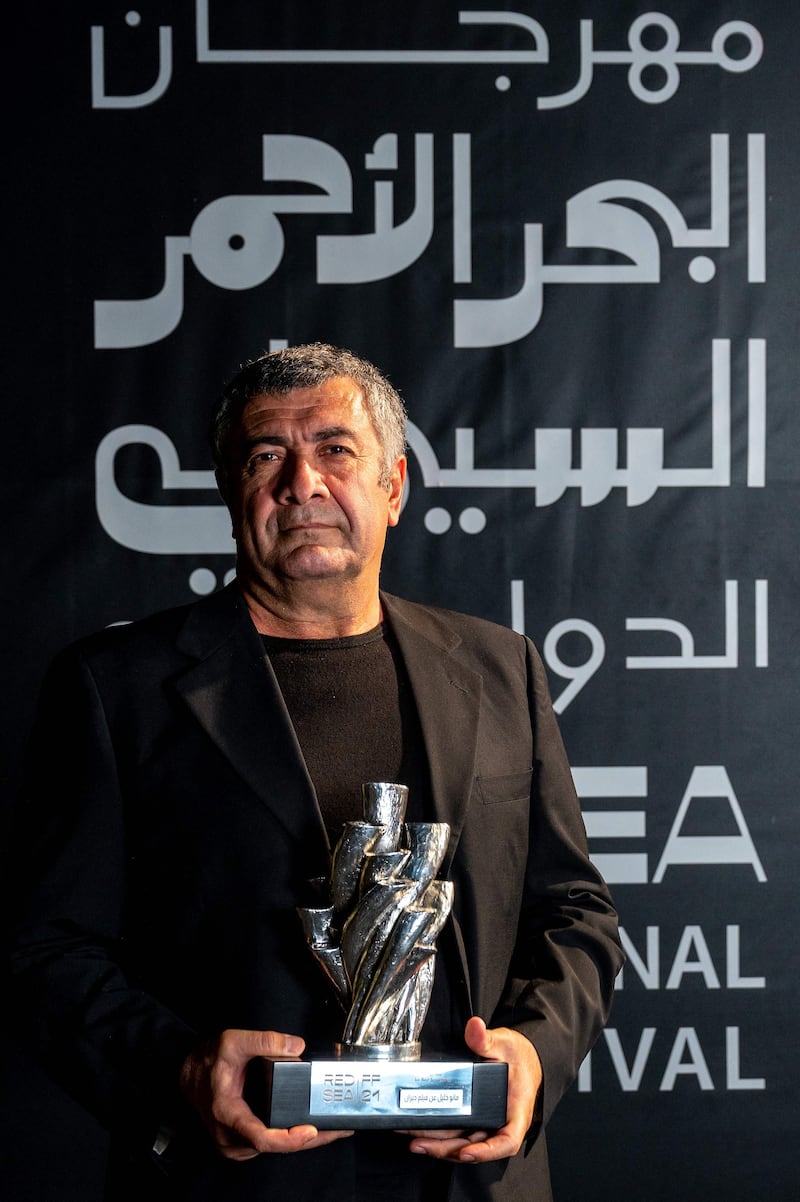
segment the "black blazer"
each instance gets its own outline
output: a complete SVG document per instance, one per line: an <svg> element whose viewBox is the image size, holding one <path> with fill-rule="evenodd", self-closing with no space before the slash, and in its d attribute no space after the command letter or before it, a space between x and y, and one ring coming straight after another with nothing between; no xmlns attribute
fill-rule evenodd
<svg viewBox="0 0 800 1202"><path fill-rule="evenodd" d="M30 758L24 813L26 864L12 952L20 1012L40 1053L71 1092L143 1150L166 1116L179 1127L185 1119L175 1085L179 1066L196 1039L228 1027L275 1029L316 1041L339 1033L341 1022L298 931L296 912L309 878L327 872L329 847L313 787L273 673L235 585L203 601L85 639L57 657L44 686ZM621 958L611 897L587 854L582 820L538 655L529 640L491 623L382 596L384 613L401 650L419 713L429 763L435 818L451 823L452 834L444 872L455 881L455 906L440 954L461 1016L478 1013L491 1025L511 1025L532 1038L544 1067L543 1124L572 1079L605 1020ZM236 1166L240 1198L279 1196L284 1174L295 1197L323 1198L350 1140L309 1153L261 1158ZM550 1197L543 1135L511 1162L454 1170L451 1198L544 1199Z"/></svg>

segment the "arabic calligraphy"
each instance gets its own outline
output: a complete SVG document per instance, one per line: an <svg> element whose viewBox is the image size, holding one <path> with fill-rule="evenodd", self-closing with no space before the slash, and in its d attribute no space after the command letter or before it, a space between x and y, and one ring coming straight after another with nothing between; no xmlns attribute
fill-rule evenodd
<svg viewBox="0 0 800 1202"><path fill-rule="evenodd" d="M454 300L454 346L459 347L485 347L503 345L523 339L535 329L543 313L544 284L659 284L661 277L661 249L656 229L649 219L628 205L633 202L648 208L663 221L674 249L713 249L730 247L729 135L712 133L710 140L710 220L708 226L691 228L675 203L654 186L632 179L615 179L592 185L570 198L566 204L566 247L570 249L600 249L620 254L629 262L604 264L544 263L541 223L525 223L523 230L524 281L518 293L503 298ZM748 282L759 283L765 281L765 140L762 134L749 134L747 141L748 249ZM716 266L708 256L694 256L689 263L689 275L696 283L706 283L715 276ZM459 260L461 280L468 282L472 277L461 242L467 202L459 200ZM459 146L459 173L455 180L463 187L468 175L465 147Z"/></svg>
<svg viewBox="0 0 800 1202"><path fill-rule="evenodd" d="M674 95L680 84L680 68L711 65L732 73L748 72L759 63L763 54L763 37L751 23L735 19L718 27L707 50L680 50L680 31L675 21L664 13L650 12L635 18L627 32L627 50L596 50L593 20L579 20L579 72L577 82L566 92L537 98L537 108L544 110L561 108L578 102L589 92L597 66L628 66L628 87L635 99L648 104L664 103ZM549 38L541 22L523 13L501 10L462 10L457 13L459 26L519 31L522 48L383 49L240 47L212 46L210 0L195 0L195 55L197 64L368 65L431 65L450 66L491 64L524 67L546 65L551 59ZM106 92L106 27L91 26L92 108L128 109L150 105L162 98L171 83L173 68L173 27L158 26L158 69L155 84L142 92L125 95ZM644 39L650 30L657 30L664 40L658 49L649 49ZM141 15L133 10L126 13L125 22L131 30L140 27ZM504 92L512 85L508 76L500 75L494 85ZM729 44L737 41L746 48L744 54L731 54ZM656 71L660 82L656 87L646 82Z"/></svg>
<svg viewBox="0 0 800 1202"><path fill-rule="evenodd" d="M626 656L626 668L735 668L738 664L738 585L736 581L726 581L725 592L725 649L722 654L700 655L695 654L694 637L685 624L674 620L661 618L627 618L625 625L626 631L659 631L677 638L679 647L678 654L662 655Z"/></svg>
<svg viewBox="0 0 800 1202"><path fill-rule="evenodd" d="M322 140L298 135L264 135L263 140L263 179L269 182L311 185L319 190L314 193L224 196L210 202L196 215L188 237L166 236L164 283L157 295L139 300L100 300L94 304L95 346L99 349L148 345L167 336L178 326L183 314L183 258L189 255L202 275L217 287L233 290L251 289L270 278L280 263L284 252L284 231L276 214L353 212L352 174L343 154ZM367 233L317 237L317 280L321 283L357 283L380 279L404 270L424 252L433 232L433 137L429 134L414 135L414 157L417 181L415 209L408 219L394 224L393 181L379 180L374 185L374 229ZM398 135L390 133L380 136L364 160L367 170L397 169Z"/></svg>
<svg viewBox="0 0 800 1202"><path fill-rule="evenodd" d="M677 641L677 650L670 653L625 656L625 666L627 670L704 669L737 669L740 661L739 581L727 579L724 590L724 627L722 652L698 654L695 649L695 638L686 624L667 617L629 617L625 619L625 633L647 632L664 634ZM547 632L542 645L543 656L550 672L569 683L553 701L555 713L563 713L601 668L606 658L606 642L602 633L594 623L575 617L559 621ZM768 580L760 578L754 582L753 629L753 665L758 668L769 667ZM511 626L517 633L525 634L525 590L523 580L511 580ZM576 635L588 651L579 662L564 659L559 650L561 640L569 638L574 653Z"/></svg>
<svg viewBox="0 0 800 1202"><path fill-rule="evenodd" d="M99 444L95 458L95 494L97 514L103 528L114 541L130 549L151 554L210 553L227 552L231 546L230 518L224 505L156 505L139 502L125 495L118 487L115 471L117 453L125 446L146 445L156 452L161 471L161 483L164 489L197 490L217 493L214 471L182 469L175 446L165 433L153 426L141 424L129 424L111 430Z"/></svg>
<svg viewBox="0 0 800 1202"><path fill-rule="evenodd" d="M394 223L394 183L386 179L374 183L374 232L353 235L319 236L317 240L317 282L322 283L358 283L375 281L402 272L420 257L430 242L434 228L433 195L433 134L416 134L414 138L415 200L413 212L404 222ZM398 161L397 134L384 134L376 143L372 154L366 157L367 168L397 170Z"/></svg>
<svg viewBox="0 0 800 1202"><path fill-rule="evenodd" d="M198 271L214 286L235 291L258 287L274 275L284 256L285 234L279 214L353 214L353 177L345 156L326 141L309 136L268 134L262 137L262 177L267 183L317 189L249 195L225 195L210 201L196 214L188 236L164 237L164 282L158 293L147 298L97 300L94 304L95 348L114 349L148 345L170 335L182 320L184 303L184 260L190 257ZM611 252L628 260L623 263L544 263L541 223L523 224L524 283L517 294L500 298L456 298L453 303L454 343L456 348L500 346L522 339L534 330L542 316L545 285L656 284L661 279L661 248L654 224L630 204L646 207L665 224L673 249L722 249L730 246L730 151L728 134L710 135L710 212L708 225L690 227L676 204L660 190L642 181L618 178L591 185L566 201L565 247ZM316 235L316 280L319 285L374 282L404 272L426 252L434 231L434 136L429 133L413 134L414 206L406 220L395 220L395 181L381 178L374 181L372 226L367 231ZM457 285L472 281L471 135L453 136L453 278ZM765 135L752 133L747 138L748 280L753 284L765 281ZM391 131L380 135L364 158L365 171L398 171L401 159L399 135ZM717 267L708 256L698 254L689 261L689 276L697 283L708 283Z"/></svg>
<svg viewBox="0 0 800 1202"><path fill-rule="evenodd" d="M534 491L536 507L554 505L569 488L579 488L582 506L598 505L616 488L625 488L628 506L643 505L661 488L729 487L731 479L731 340L712 339L711 372L711 462L706 468L664 467L664 427L631 427L625 432L626 466L619 465L619 448L623 432L615 428L583 427L580 431L580 464L573 465L573 433L571 428L536 428L534 432L534 465L526 468L481 468L475 466L475 440L472 428L456 428L454 438L454 468L442 468L430 443L416 422L408 422L408 442L427 488L522 488ZM748 487L764 487L766 472L766 340L751 338L748 342L748 426L747 477Z"/></svg>
<svg viewBox="0 0 800 1202"><path fill-rule="evenodd" d="M140 108L154 103L165 94L171 82L173 53L172 30L171 26L158 26L158 72L154 84L143 92L130 94L111 94L106 91L105 72L105 29L101 26L92 26L90 31L91 39L91 91L93 108L120 109ZM140 14L132 9L126 14L125 21L130 28L137 28L141 22Z"/></svg>
<svg viewBox="0 0 800 1202"><path fill-rule="evenodd" d="M710 51L680 51L680 34L676 21L662 13L650 12L635 18L628 31L628 50L616 51L594 49L594 25L592 20L581 20L579 24L579 77L575 85L565 93L537 98L538 109L554 109L574 104L586 95L593 81L594 69L596 65L628 65L628 85L635 98L647 104L663 103L673 97L680 84L680 66L716 65L729 72L745 72L755 67L763 55L763 40L758 30L750 23L737 20L726 22L714 34ZM653 29L660 31L665 37L658 50L648 49L644 40L646 32ZM733 57L727 50L729 40L741 37L747 43L747 52L741 57ZM660 86L647 86L644 73L655 68L661 77Z"/></svg>
<svg viewBox="0 0 800 1202"><path fill-rule="evenodd" d="M427 437L416 423L408 422L408 445L426 490L465 489L531 489L537 507L553 504L570 488L579 488L582 506L597 505L615 488L625 488L628 506L643 505L662 488L729 487L731 480L731 341L719 339L712 342L711 371L710 466L682 468L664 467L664 428L629 428L626 433L626 466L617 463L621 430L589 427L580 429L580 464L572 464L572 429L534 429L534 466L527 468L480 468L475 466L475 430L459 427L454 431L455 466L442 468ZM182 469L176 447L166 433L150 425L132 424L112 429L100 442L95 456L95 496L99 521L108 535L123 547L150 554L228 554L231 549L229 515L217 499L213 471ZM133 445L149 447L155 454L160 468L162 489L214 493L216 503L172 505L144 503L125 495L116 478L116 458L122 448ZM748 340L747 487L765 486L766 374L766 342L760 338ZM678 625L633 618L628 630L662 630L678 638L680 655L667 656L671 666L727 666L737 637L735 627L727 628L725 652L713 662L699 663L688 631ZM605 647L594 629L574 627L589 641L592 653L584 666L575 670L560 662L556 648L562 631L551 632L550 665L572 681L567 705L602 663ZM443 535L453 526L450 512L438 503L424 511L424 527L431 535ZM479 535L487 525L486 511L476 505L462 510L457 524L464 534ZM192 591L206 593L216 588L216 579L208 568L193 572ZM512 627L524 631L524 601L512 585ZM766 661L766 626L760 626L758 665ZM649 657L631 657L628 668L660 666ZM757 593L757 612L766 613L766 594ZM407 507L413 486L408 482L402 506ZM269 349L285 345L285 341L273 339ZM729 612L735 616L735 602L729 603Z"/></svg>
<svg viewBox="0 0 800 1202"><path fill-rule="evenodd" d="M474 429L455 429L455 466L441 468L432 446L418 425L408 422L408 444L426 489L531 489L537 507L554 504L570 488L580 488L582 506L597 505L615 488L625 488L628 506L646 504L660 488L728 487L731 481L731 340L712 340L711 389L711 464L703 468L664 467L664 428L630 428L626 433L626 466L618 466L619 430L587 427L580 429L581 463L573 466L571 428L537 428L534 432L535 465L529 468L476 468ZM128 548L153 554L227 553L230 548L230 528L226 508L221 504L162 506L142 503L125 496L116 482L115 459L121 448L134 444L149 446L158 456L164 489L216 491L213 472L181 469L177 449L166 434L154 426L133 424L111 430L100 443L95 458L96 506L101 525L113 539ZM748 422L747 487L765 486L766 374L766 340L752 339L748 341ZM487 525L484 511L471 506L462 512L459 524L464 533L479 534ZM431 534L443 534L452 526L449 512L438 505L426 513L425 526ZM271 349L283 344L283 340L272 340ZM410 483L403 501L407 505L411 490Z"/></svg>

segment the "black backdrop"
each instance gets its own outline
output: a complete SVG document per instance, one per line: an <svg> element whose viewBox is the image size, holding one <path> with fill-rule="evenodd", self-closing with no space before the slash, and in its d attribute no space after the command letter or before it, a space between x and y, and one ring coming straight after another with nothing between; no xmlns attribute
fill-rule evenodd
<svg viewBox="0 0 800 1202"><path fill-rule="evenodd" d="M38 678L55 649L81 634L218 588L233 565L227 523L212 489L203 427L215 393L241 360L273 345L323 339L352 347L384 368L405 397L412 420L409 497L384 565L386 588L516 626L543 648L584 808L592 851L615 889L630 957L609 1026L553 1122L553 1176L560 1199L788 1199L797 1196L797 934L795 923L798 531L796 14L778 0L665 0L657 13L625 0L540 0L473 11L457 4L151 0L137 6L87 1L17 12L9 58L16 68L7 154L11 206L6 361L5 785L11 799ZM103 1173L101 1130L27 1064L11 1039L4 1055L4 1177L15 1199L92 1201Z"/></svg>

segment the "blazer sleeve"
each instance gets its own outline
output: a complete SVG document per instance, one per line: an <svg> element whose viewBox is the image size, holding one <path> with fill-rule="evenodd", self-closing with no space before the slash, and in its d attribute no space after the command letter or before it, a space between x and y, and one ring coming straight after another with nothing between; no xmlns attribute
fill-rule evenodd
<svg viewBox="0 0 800 1202"><path fill-rule="evenodd" d="M104 708L88 661L72 648L57 658L43 685L28 759L15 843L17 878L10 944L10 958L17 1025L23 1037L57 1080L75 1097L109 1125L123 1119L154 1131L177 1104L179 1068L197 1036L188 1026L126 976L123 930L127 860L123 799L114 748Z"/></svg>
<svg viewBox="0 0 800 1202"><path fill-rule="evenodd" d="M615 978L624 960L618 937L617 917L607 885L589 859L584 825L567 758L550 699L544 667L532 643L526 639L529 701L533 734L533 765L528 854L519 926L505 994L493 1018L493 1025L507 1025L524 1033L535 1046L542 1062L544 1083L537 1115L545 1124L565 1091L576 1077L582 1061L608 1019Z"/></svg>

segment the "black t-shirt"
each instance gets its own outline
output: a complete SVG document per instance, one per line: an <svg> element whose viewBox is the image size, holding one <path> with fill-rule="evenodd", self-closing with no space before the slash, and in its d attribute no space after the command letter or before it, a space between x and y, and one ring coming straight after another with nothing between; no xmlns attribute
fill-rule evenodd
<svg viewBox="0 0 800 1202"><path fill-rule="evenodd" d="M409 786L407 821L431 820L430 793L427 762L416 707L401 659L381 625L366 634L334 639L300 640L262 636L298 738L332 844L337 840L344 821L361 819L361 784L370 781L389 781Z"/></svg>

